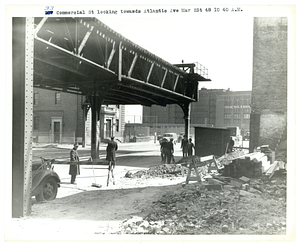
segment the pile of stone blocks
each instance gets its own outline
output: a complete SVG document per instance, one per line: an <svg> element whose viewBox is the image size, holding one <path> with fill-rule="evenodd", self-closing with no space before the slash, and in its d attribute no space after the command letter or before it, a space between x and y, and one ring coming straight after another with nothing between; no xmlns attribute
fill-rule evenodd
<svg viewBox="0 0 300 244"><path fill-rule="evenodd" d="M235 159L229 164L224 166L222 174L223 176L235 178L239 178L243 176L250 178L261 177L264 171L264 165L268 165L268 157L264 153L258 152L256 152L254 153L247 154L242 157Z"/></svg>

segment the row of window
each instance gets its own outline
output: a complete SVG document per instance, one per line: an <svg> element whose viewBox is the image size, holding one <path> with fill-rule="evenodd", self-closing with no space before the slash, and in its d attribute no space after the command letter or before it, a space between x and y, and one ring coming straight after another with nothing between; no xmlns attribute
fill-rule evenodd
<svg viewBox="0 0 300 244"><path fill-rule="evenodd" d="M34 116L33 119L33 130L39 130L39 120L40 122L39 116ZM116 119L116 125L115 123L116 128L116 132L119 132L120 126L120 124L119 119Z"/></svg>
<svg viewBox="0 0 300 244"><path fill-rule="evenodd" d="M242 107L244 108L239 107L233 108L235 107L231 108L226 108L225 106L224 111L225 113L229 113L233 112L234 113L243 113L241 112L246 113L251 113L251 108L250 106L248 107Z"/></svg>
<svg viewBox="0 0 300 244"><path fill-rule="evenodd" d="M61 104L61 93L59 92L55 92L54 103L54 104L59 105L57 104ZM39 95L38 91L35 91L33 95L33 105L38 105L39 103Z"/></svg>
<svg viewBox="0 0 300 244"><path fill-rule="evenodd" d="M251 99L251 95L233 95L229 96L224 96L225 100L249 100Z"/></svg>
<svg viewBox="0 0 300 244"><path fill-rule="evenodd" d="M230 119L224 119L224 124L232 125L232 124L236 125L240 125L242 123L241 119L233 119L233 121Z"/></svg>
<svg viewBox="0 0 300 244"><path fill-rule="evenodd" d="M242 115L242 114L238 113L230 114L232 113L225 113L224 115L224 119L232 119L230 118L237 119L241 119ZM250 114L246 113L244 114L243 114L243 118L246 119L250 119Z"/></svg>

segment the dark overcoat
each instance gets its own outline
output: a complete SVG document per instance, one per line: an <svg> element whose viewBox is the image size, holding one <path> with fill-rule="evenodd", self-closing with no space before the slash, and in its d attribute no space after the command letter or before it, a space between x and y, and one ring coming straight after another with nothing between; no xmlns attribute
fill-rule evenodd
<svg viewBox="0 0 300 244"><path fill-rule="evenodd" d="M110 140L112 141L109 141L106 149L107 154L106 156L106 160L110 161L115 162L116 156L116 152L118 149L118 144L114 141Z"/></svg>
<svg viewBox="0 0 300 244"><path fill-rule="evenodd" d="M79 175L80 173L80 169L79 165L70 165L69 170L69 174L72 175ZM79 161L79 156L77 150L76 150L73 148L70 152L70 161Z"/></svg>

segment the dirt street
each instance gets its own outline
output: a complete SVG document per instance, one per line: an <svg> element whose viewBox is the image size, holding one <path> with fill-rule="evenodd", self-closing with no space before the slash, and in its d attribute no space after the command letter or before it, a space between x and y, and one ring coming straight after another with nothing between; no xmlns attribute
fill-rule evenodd
<svg viewBox="0 0 300 244"><path fill-rule="evenodd" d="M117 165L115 171L115 186L112 182L106 187L107 167L81 165L81 174L77 178L77 185L71 185L67 165L55 165L55 169L61 178L62 183L55 201L37 203L33 197L32 202L32 212L29 216L17 219L7 219L5 226L6 240L59 241L71 240L82 241L95 240L99 241L112 240L118 241L131 240L169 240L224 240L224 233L231 240L235 239L235 235L251 235L257 240L264 240L263 235L270 235L268 239L276 240L287 233L286 206L286 177L280 175L266 184L255 178L252 183L260 187L260 192L254 189L250 192L237 190L231 187L225 187L223 191L206 191L197 183L192 182L184 188L181 184L185 182L186 175L168 173L168 168L160 163L159 146L151 145L152 150L146 150L146 144L136 144L137 148L126 148L117 159ZM160 177L150 176L145 173L137 174L141 172L148 172L149 167L158 168L161 173ZM176 145L175 158L177 162L181 157L180 146ZM101 188L92 187L92 183L102 184ZM132 176L139 175L131 178L125 177L129 171Z"/></svg>
<svg viewBox="0 0 300 244"><path fill-rule="evenodd" d="M69 166L65 165L54 165L54 169L61 178L61 187L59 188L57 197L54 201L38 203L32 197L32 214L26 217L17 219L11 219L6 223L5 227L6 238L12 240L82 240L95 239L95 235L116 233L120 229L119 226L124 220L136 215L143 217L147 215L151 209L151 203L159 198L167 192L182 187L181 184L185 179L182 177L147 179L132 179L124 177L127 171L134 172L147 169L150 166L161 165L160 161L159 144L153 145L150 143L137 143L134 145L119 145L120 149L117 154L117 165L114 171L116 184L111 181L108 187L106 186L107 174L107 166L91 166L81 165L81 174L76 178L77 185L71 185L68 170ZM175 156L178 160L181 158L180 145L177 143ZM34 155L46 155L45 151L39 150ZM71 145L59 148L64 150L68 153ZM101 185L101 188L91 187L94 182ZM78 155L83 156L82 150L80 147Z"/></svg>

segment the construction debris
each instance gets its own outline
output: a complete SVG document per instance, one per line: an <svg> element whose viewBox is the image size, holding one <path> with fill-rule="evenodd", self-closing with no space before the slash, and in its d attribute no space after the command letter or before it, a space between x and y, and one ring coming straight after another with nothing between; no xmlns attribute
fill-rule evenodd
<svg viewBox="0 0 300 244"><path fill-rule="evenodd" d="M185 187L175 192L168 192L158 201L154 202L150 213L144 218L134 216L130 219L124 221L121 227L123 234L158 234L162 235L207 234L285 234L286 230L286 184L285 163L281 161L275 161L273 152L263 146L260 150L253 153L246 153L242 151L236 151L213 160L216 164L217 172L211 169L210 161L196 156L184 158L176 164L166 164L150 168L146 171L139 171L134 174L127 172L125 176L130 178L139 177L168 177L176 175L181 176L187 174L190 180L197 176L197 170L202 180L192 184L185 184ZM197 166L193 169L189 166L193 163Z"/></svg>
<svg viewBox="0 0 300 244"><path fill-rule="evenodd" d="M148 178L159 177L164 178L171 177L182 176L187 173L187 168L183 166L176 164L164 164L162 165L151 167L147 170L142 170L135 172L137 173L132 173L128 171L125 175L126 178Z"/></svg>
<svg viewBox="0 0 300 244"><path fill-rule="evenodd" d="M202 184L189 184L184 188L179 188L174 192L168 192L160 199L152 203L151 210L149 214L145 217L133 216L129 219L124 220L121 226L121 234L144 234L167 235L196 235L219 234L285 234L286 230L286 202L284 198L278 197L280 188L277 184L284 186L285 178L280 177L275 180L267 183L257 180L252 183L259 186L264 192L256 191L245 191L229 184L223 184L225 188L221 191L210 191ZM244 176L240 179L243 183L252 181ZM221 182L230 180L229 178L219 177ZM276 191L277 197L271 197Z"/></svg>

